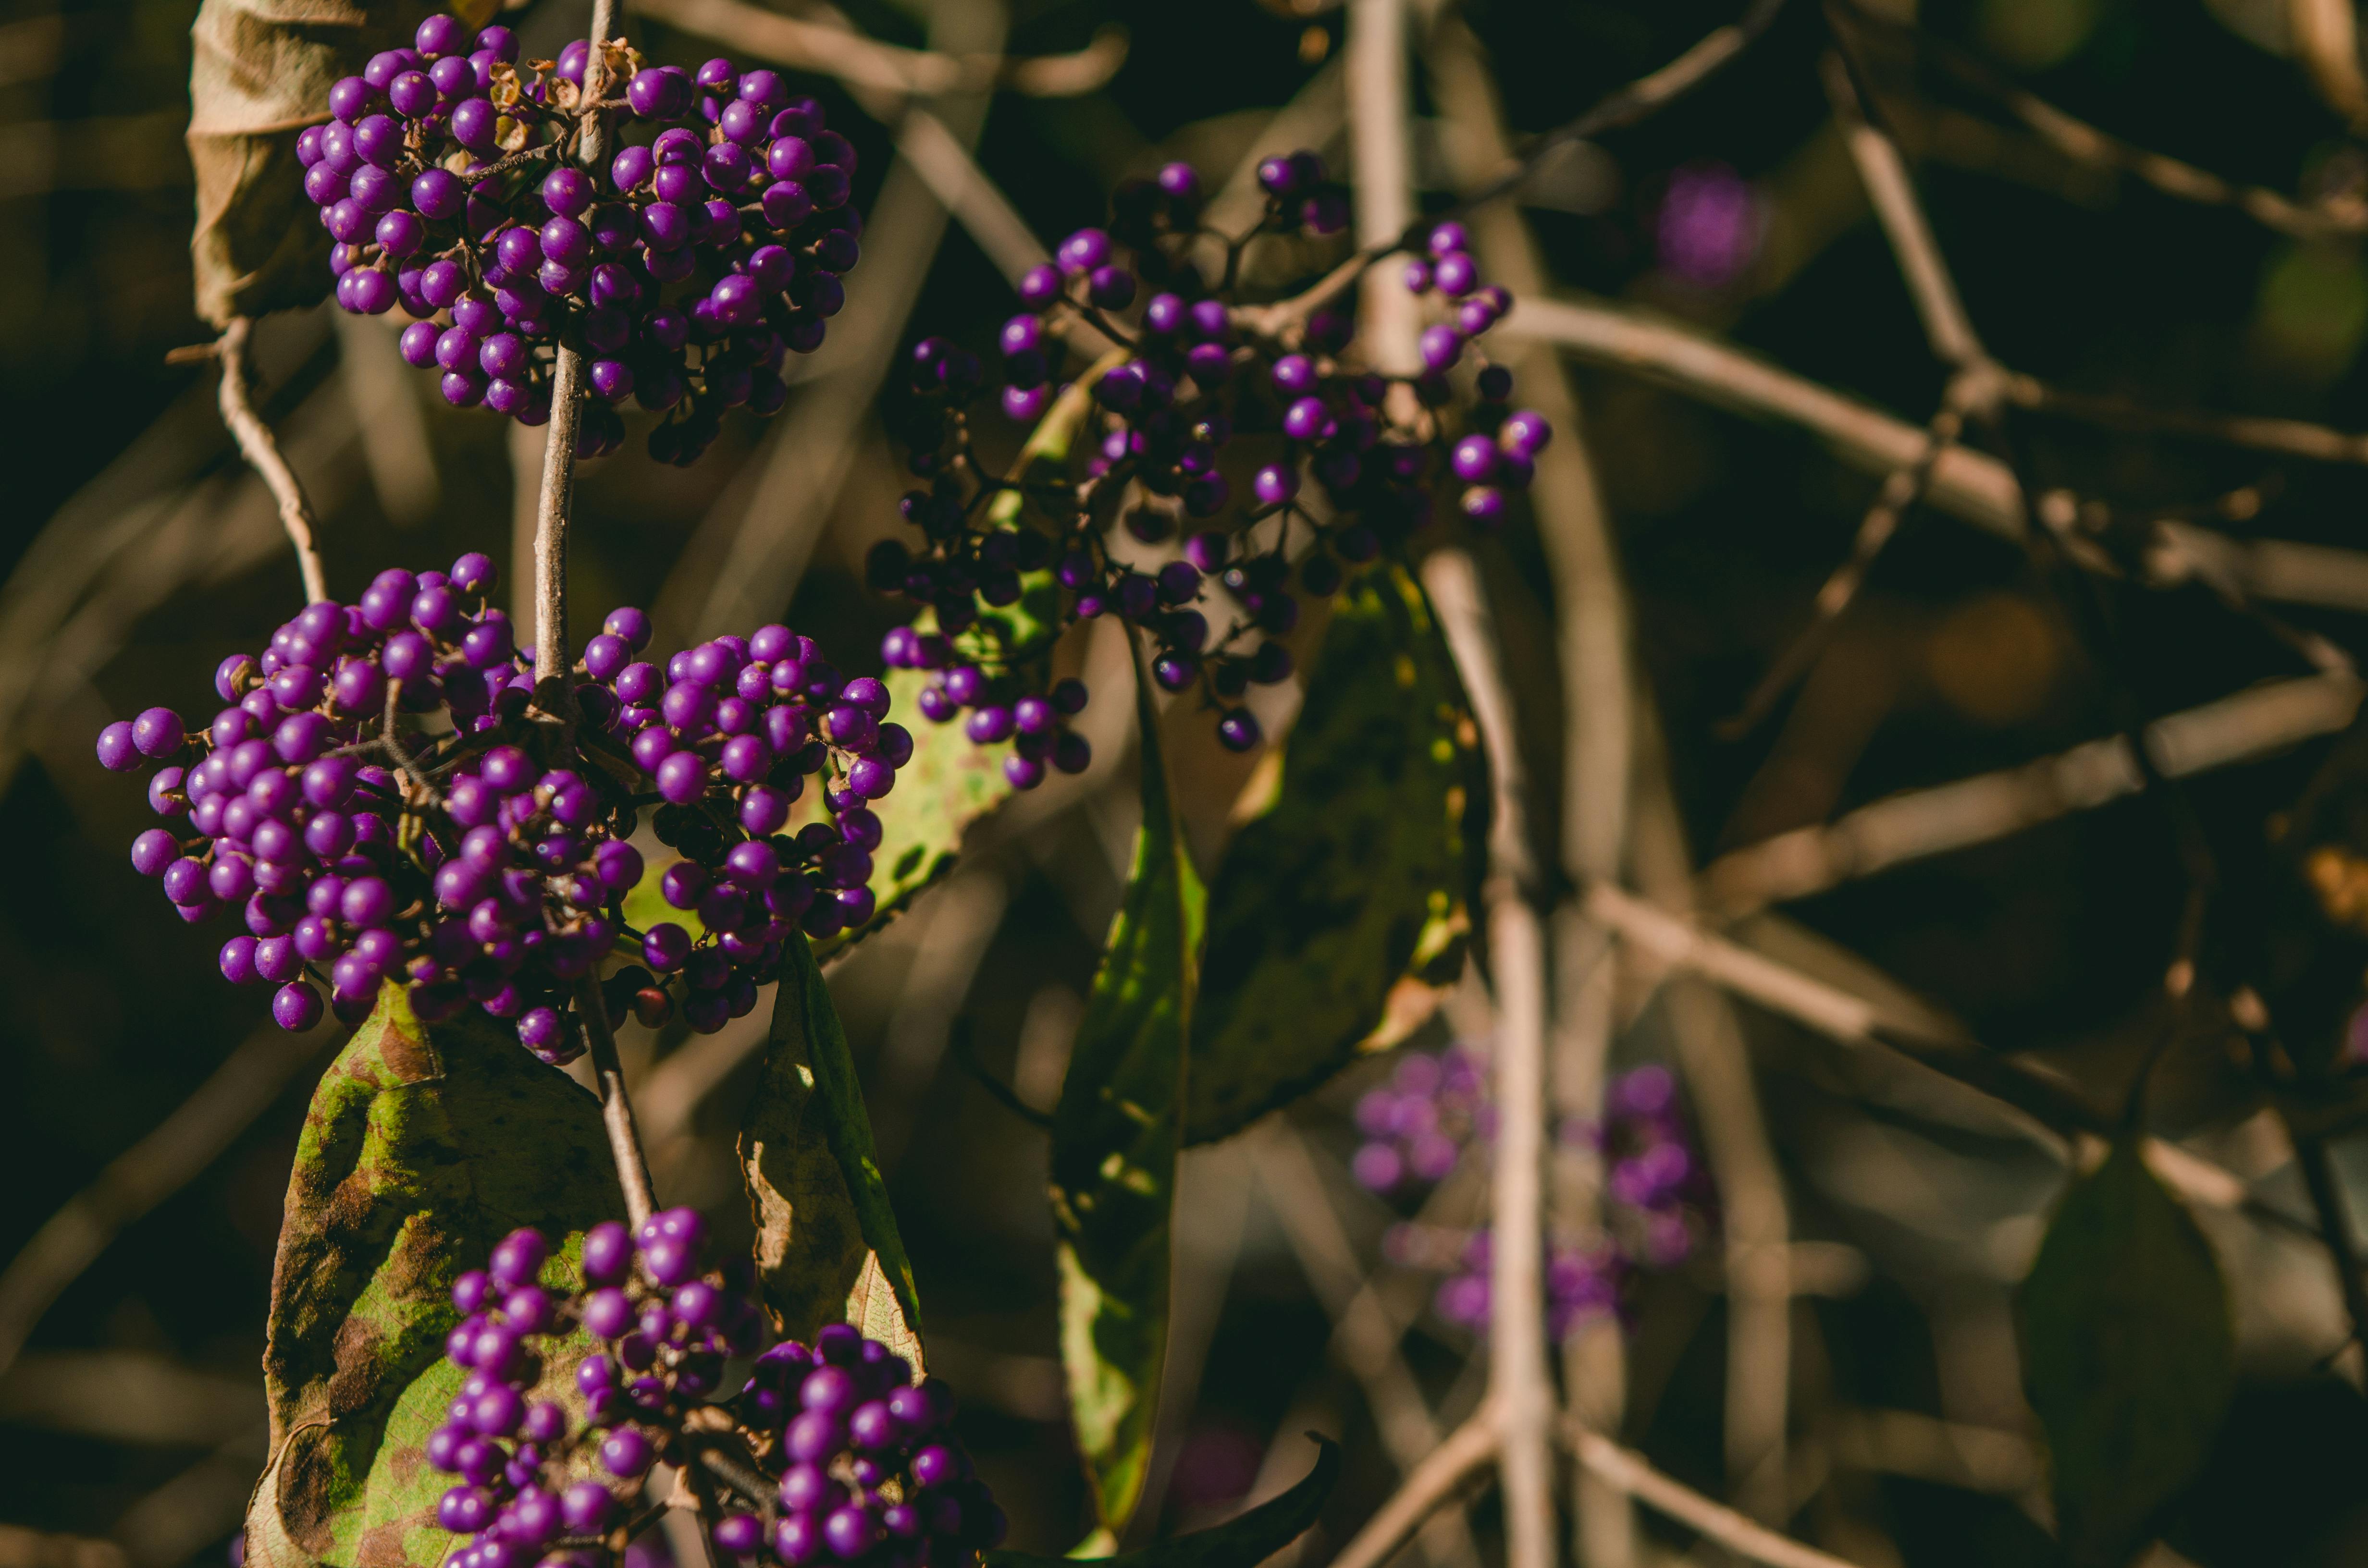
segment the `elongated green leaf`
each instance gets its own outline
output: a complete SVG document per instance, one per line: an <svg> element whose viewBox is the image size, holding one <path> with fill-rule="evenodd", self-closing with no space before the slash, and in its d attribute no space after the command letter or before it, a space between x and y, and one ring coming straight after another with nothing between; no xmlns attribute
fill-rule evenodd
<svg viewBox="0 0 2368 1568"><path fill-rule="evenodd" d="M1075 1427L1103 1528L1112 1540L1121 1533L1142 1494L1164 1357L1169 1305L1170 1215L1187 1084L1187 1051L1196 963L1204 916L1204 892L1187 852L1164 770L1150 689L1136 647L1136 702L1141 733L1144 815L1128 884L1086 1007L1053 1122L1052 1189L1061 1297L1062 1346Z"/></svg>
<svg viewBox="0 0 2368 1568"><path fill-rule="evenodd" d="M459 1320L449 1293L458 1273L481 1265L495 1241L520 1225L541 1228L556 1244L543 1281L558 1290L577 1289L582 1232L623 1211L594 1098L481 1020L425 1028L392 984L315 1090L291 1176L275 1269L265 1366L274 1460L249 1506L248 1561L272 1564L430 1565L439 1562L453 1540L434 1524L435 1502L453 1479L427 1467L421 1448L458 1392L463 1371L444 1358L444 1337ZM571 1370L588 1345L538 1339L546 1369L539 1393L579 1411Z"/></svg>
<svg viewBox="0 0 2368 1568"><path fill-rule="evenodd" d="M1386 1048L1427 1018L1459 968L1485 834L1486 771L1474 723L1429 601L1413 575L1395 562L1371 569L1348 585L1338 601L1265 809L1236 834L1211 885L1208 941L1193 1017L1190 1142L1222 1138L1320 1083L1367 1050Z"/></svg>
<svg viewBox="0 0 2368 1568"><path fill-rule="evenodd" d="M867 1114L842 1028L809 945L794 937L785 949L761 1084L746 1114L740 1143L744 1175L757 1228L757 1258L766 1299L789 1336L808 1341L824 1324L847 1321L920 1364L917 1302L912 1277L877 1162Z"/></svg>
<svg viewBox="0 0 2368 1568"><path fill-rule="evenodd" d="M1108 1558L1081 1560L1110 1563L1113 1568L1252 1568L1287 1545L1314 1525L1338 1478L1341 1463L1338 1446L1318 1434L1308 1434L1320 1449L1309 1474L1284 1493L1224 1524L1154 1544L1142 1550ZM1070 1568L1081 1559L1048 1558L1013 1551L995 1551L984 1553L986 1568Z"/></svg>
<svg viewBox="0 0 2368 1568"><path fill-rule="evenodd" d="M2136 1142L2123 1139L2095 1172L2075 1179L2059 1206L2019 1299L2025 1390L2048 1437L2061 1539L2073 1563L2100 1567L2123 1563L2150 1540L2162 1514L2203 1462L2230 1397L2234 1376L2234 1340L2226 1288L2210 1245L2192 1217L2146 1168Z"/></svg>
<svg viewBox="0 0 2368 1568"><path fill-rule="evenodd" d="M410 0L204 0L193 27L191 118L187 137L197 184L197 218L192 242L198 310L219 326L234 315L310 304L328 294L330 235L320 226L303 192L294 143L302 128L329 119L328 92L338 78L359 74L372 54L410 41L419 21L440 7ZM497 7L489 0L456 6L482 25Z"/></svg>

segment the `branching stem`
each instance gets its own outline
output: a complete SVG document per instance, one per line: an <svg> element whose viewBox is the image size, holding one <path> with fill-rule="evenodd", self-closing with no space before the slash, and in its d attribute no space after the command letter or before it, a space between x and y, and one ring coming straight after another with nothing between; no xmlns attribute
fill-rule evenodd
<svg viewBox="0 0 2368 1568"><path fill-rule="evenodd" d="M316 521L309 498L279 446L272 430L254 410L248 386L247 347L254 321L242 315L228 322L215 347L222 369L219 400L222 415L245 459L266 483L277 504L281 522L295 551L307 604L328 600L324 574L314 539Z"/></svg>

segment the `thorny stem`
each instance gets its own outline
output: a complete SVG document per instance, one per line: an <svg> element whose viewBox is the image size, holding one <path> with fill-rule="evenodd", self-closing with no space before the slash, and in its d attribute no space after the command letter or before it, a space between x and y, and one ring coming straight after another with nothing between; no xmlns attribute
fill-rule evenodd
<svg viewBox="0 0 2368 1568"><path fill-rule="evenodd" d="M324 569L314 540L316 520L304 490L281 452L270 428L254 410L248 387L247 347L253 319L240 315L228 322L215 348L221 368L219 403L222 415L245 459L264 481L276 500L280 518L295 551L307 603L321 603L328 598Z"/></svg>

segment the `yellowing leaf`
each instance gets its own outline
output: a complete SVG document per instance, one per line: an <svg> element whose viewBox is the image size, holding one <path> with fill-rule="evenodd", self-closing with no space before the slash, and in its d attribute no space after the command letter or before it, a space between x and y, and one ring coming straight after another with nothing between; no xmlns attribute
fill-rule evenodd
<svg viewBox="0 0 2368 1568"><path fill-rule="evenodd" d="M455 1540L434 1523L436 1499L457 1480L427 1466L422 1451L465 1374L445 1358L444 1337L458 1322L450 1284L514 1228L534 1225L553 1243L542 1282L558 1291L576 1289L583 1231L623 1211L595 1099L477 1015L430 1030L418 1022L399 987L393 985L322 1078L299 1143L275 1267L265 1367L274 1458L249 1506L248 1561L280 1568L313 1563L393 1568L438 1564ZM589 1344L572 1336L534 1340L546 1369L536 1396L558 1400L582 1419L572 1371Z"/></svg>
<svg viewBox="0 0 2368 1568"><path fill-rule="evenodd" d="M1205 897L1184 845L1157 742L1156 717L1139 648L1135 649L1144 813L1127 887L1092 987L1053 1122L1052 1193L1060 1286L1061 1341L1075 1428L1101 1525L1113 1540L1121 1535L1143 1494L1163 1365L1169 1310L1171 1206L1187 1084L1187 1044Z"/></svg>

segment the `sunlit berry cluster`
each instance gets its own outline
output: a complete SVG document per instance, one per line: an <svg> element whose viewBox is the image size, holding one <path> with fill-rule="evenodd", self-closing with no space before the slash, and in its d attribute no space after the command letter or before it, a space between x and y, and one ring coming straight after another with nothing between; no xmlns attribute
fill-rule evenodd
<svg viewBox="0 0 2368 1568"><path fill-rule="evenodd" d="M154 766L148 798L166 824L138 835L131 858L190 922L233 910L247 929L222 945L220 967L233 983L274 984L273 1016L289 1029L312 1028L327 1004L347 1023L365 1017L387 982L407 985L412 1007L431 1024L472 1006L514 1024L522 1044L556 1064L585 1049L573 1012L585 980L616 951L647 962L611 975L605 993L612 1021L630 1005L655 1025L678 1006L694 1028L711 1031L748 1010L795 932L823 937L871 918L871 857L882 830L866 802L887 793L913 748L877 679L842 676L810 642L777 625L700 645L659 665L636 658L652 636L645 614L617 609L575 665L573 721L537 709L530 653L518 649L506 614L488 602L495 568L473 553L445 573L382 572L355 605L314 604L278 630L260 656L232 655L215 672L222 710L198 732L161 706L106 727L97 749L109 769ZM630 924L622 903L644 877L643 855L627 841L651 804L659 835L687 857L665 871L661 892L697 920ZM819 811L794 835L784 831L810 780L819 785Z"/></svg>
<svg viewBox="0 0 2368 1568"><path fill-rule="evenodd" d="M1203 226L1201 181L1180 163L1119 192L1110 229L1080 229L1019 283L1022 306L998 334L999 379L969 350L938 337L916 346L905 425L920 488L905 495L902 512L919 535L876 547L869 580L927 607L928 625L890 634L889 663L933 672L922 711L942 721L964 711L974 742L1014 742L1013 781L1025 787L1064 762L1048 653L1060 629L1076 620L1115 615L1152 635L1152 677L1167 692L1200 694L1225 746L1247 751L1263 737L1244 699L1250 687L1286 680L1302 593L1328 597L1347 574L1432 521L1435 492L1452 488L1472 525L1495 528L1551 433L1539 415L1506 409L1511 377L1476 349L1511 299L1479 278L1462 224L1437 224L1426 256L1406 263L1408 282L1445 317L1421 329L1412 374L1385 375L1355 343L1357 322L1345 307L1280 312L1243 302L1241 258L1262 237L1333 235L1347 224L1347 199L1313 153L1298 153L1260 165L1266 210L1244 234L1221 236ZM1081 473L989 472L973 447L972 410L988 392L1009 420L1076 419L1060 446L1082 453ZM1065 364L1105 349L1065 403L1055 403Z"/></svg>
<svg viewBox="0 0 2368 1568"><path fill-rule="evenodd" d="M712 59L697 71L649 66L620 42L606 45L604 68L612 132L598 166L578 167L587 42L568 43L555 62L518 61L518 40L500 25L472 34L455 16L424 20L411 47L383 51L330 90L328 123L305 130L297 145L306 189L333 236L337 303L354 313L381 314L399 305L416 320L400 339L407 361L439 372L442 394L456 406L483 405L532 426L550 418L555 350L564 339L590 357L579 456L613 451L625 434L617 406L628 399L668 417L651 433L650 450L662 460L689 463L715 438L724 410L742 404L769 415L785 402L784 356L814 351L845 297L839 278L856 264L860 219L847 204L855 153L778 74Z"/></svg>
<svg viewBox="0 0 2368 1568"><path fill-rule="evenodd" d="M881 1568L962 1568L1003 1539L1005 1520L950 1426L955 1399L941 1379L918 1381L907 1360L844 1324L824 1326L811 1346L786 1340L765 1348L771 1331L751 1293L748 1265L711 1268L706 1224L695 1211L678 1208L654 1214L633 1233L615 1221L594 1226L583 1238L580 1292L561 1296L541 1285L551 1244L531 1228L514 1232L495 1248L485 1269L461 1275L451 1294L462 1320L447 1335L447 1357L466 1372L462 1387L423 1449L430 1467L457 1478L437 1502L438 1523L461 1539L445 1555L445 1568L593 1568L616 1561L646 1475L661 1462L683 1469L711 1501L709 1530L720 1555L801 1567L824 1561ZM553 1375L572 1381L583 1411L579 1421L559 1401L533 1396ZM761 1351L738 1392L722 1397L727 1362ZM551 1364L560 1335L591 1342L571 1367Z"/></svg>
<svg viewBox="0 0 2368 1568"><path fill-rule="evenodd" d="M1649 1063L1611 1079L1605 1096L1605 1121L1599 1127L1570 1120L1556 1131L1563 1145L1597 1153L1603 1171L1602 1233L1590 1236L1549 1236L1545 1246L1548 1329L1557 1339L1590 1317L1617 1311L1638 1271L1668 1269L1686 1260L1713 1206L1703 1169L1692 1147L1673 1078L1665 1067ZM1350 1162L1357 1181L1386 1196L1414 1196L1443 1181L1469 1157L1485 1161L1495 1136L1497 1110L1489 1096L1485 1058L1455 1044L1439 1054L1409 1053L1400 1059L1387 1085L1365 1092L1355 1106L1355 1121L1363 1140ZM1478 1331L1490 1323L1492 1234L1486 1226L1469 1231L1415 1221L1394 1226L1384 1243L1387 1255L1398 1265L1443 1274L1434 1302L1443 1319Z"/></svg>
<svg viewBox="0 0 2368 1568"><path fill-rule="evenodd" d="M746 1556L763 1545L790 1568L827 1561L891 1568L966 1564L1004 1539L1006 1521L950 1426L955 1408L952 1392L939 1378L913 1382L913 1369L889 1347L841 1324L820 1329L812 1346L785 1342L764 1353L734 1408L757 1442L761 1471L775 1483L769 1510L725 1516L715 1527L715 1542L726 1552Z"/></svg>

